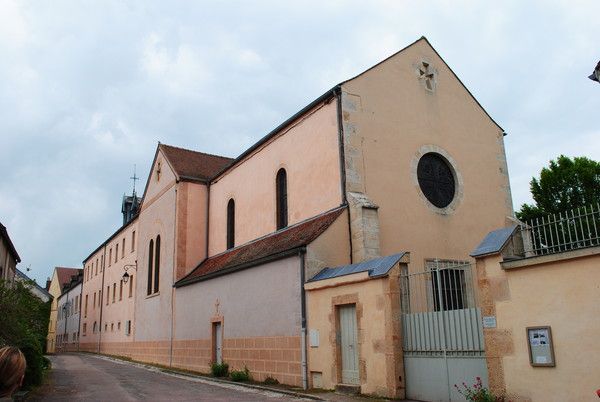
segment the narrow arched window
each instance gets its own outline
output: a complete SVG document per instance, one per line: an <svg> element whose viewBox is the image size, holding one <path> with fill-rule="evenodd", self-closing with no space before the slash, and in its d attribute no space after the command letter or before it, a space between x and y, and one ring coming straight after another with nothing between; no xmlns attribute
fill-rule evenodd
<svg viewBox="0 0 600 402"><path fill-rule="evenodd" d="M149 246L148 263L148 276L147 289L147 293L149 296L152 292L152 285L153 271L154 249L154 240L150 240Z"/></svg>
<svg viewBox="0 0 600 402"><path fill-rule="evenodd" d="M276 211L277 229L285 228L288 224L288 217L287 194L287 175L285 169L281 168L278 172L276 178Z"/></svg>
<svg viewBox="0 0 600 402"><path fill-rule="evenodd" d="M154 291L155 293L159 291L159 286L160 264L160 246L161 242L160 235L158 235L156 239L156 242L155 247L156 247L155 251L154 284Z"/></svg>
<svg viewBox="0 0 600 402"><path fill-rule="evenodd" d="M233 199L230 199L227 206L227 249L233 248L235 243L235 203Z"/></svg>

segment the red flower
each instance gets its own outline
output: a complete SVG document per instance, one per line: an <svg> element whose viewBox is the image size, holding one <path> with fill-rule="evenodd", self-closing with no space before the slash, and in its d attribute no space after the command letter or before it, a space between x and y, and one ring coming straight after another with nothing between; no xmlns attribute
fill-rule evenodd
<svg viewBox="0 0 600 402"><path fill-rule="evenodd" d="M597 388L596 393L598 396L599 398L600 396L600 389L598 389Z"/></svg>

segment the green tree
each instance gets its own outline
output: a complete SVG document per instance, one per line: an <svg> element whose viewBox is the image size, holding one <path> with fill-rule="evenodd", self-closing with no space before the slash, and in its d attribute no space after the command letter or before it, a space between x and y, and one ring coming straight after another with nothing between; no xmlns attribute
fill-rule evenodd
<svg viewBox="0 0 600 402"><path fill-rule="evenodd" d="M523 204L517 213L517 217L522 221L526 221L543 216L568 210L597 204L600 200L600 163L585 157L576 157L572 159L561 154L556 160L551 160L548 167L544 167L541 171L539 179L533 178L530 183L531 194L536 204Z"/></svg>
<svg viewBox="0 0 600 402"><path fill-rule="evenodd" d="M31 293L23 283L18 281L8 282L0 280L0 312L1 316L0 333L0 345L11 345L19 347L26 357L27 365L23 387L28 388L41 383L44 369L48 368L49 362L43 355L43 347L45 343L47 334L50 309L50 302L45 303Z"/></svg>

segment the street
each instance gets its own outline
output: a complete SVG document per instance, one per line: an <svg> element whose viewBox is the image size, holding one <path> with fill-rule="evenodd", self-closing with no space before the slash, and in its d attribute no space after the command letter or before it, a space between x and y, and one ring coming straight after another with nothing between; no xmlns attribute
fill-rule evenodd
<svg viewBox="0 0 600 402"><path fill-rule="evenodd" d="M234 384L220 384L201 378L190 377L162 372L158 369L148 368L86 354L64 354L51 356L52 369L47 382L28 399L32 401L173 401L297 401L302 399L273 392L248 388Z"/></svg>

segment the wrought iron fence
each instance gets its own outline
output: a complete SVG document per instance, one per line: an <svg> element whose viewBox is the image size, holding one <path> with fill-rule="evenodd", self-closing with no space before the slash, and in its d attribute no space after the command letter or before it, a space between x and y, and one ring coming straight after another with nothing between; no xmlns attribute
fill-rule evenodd
<svg viewBox="0 0 600 402"><path fill-rule="evenodd" d="M534 219L521 224L520 228L524 245L525 256L529 257L556 253L600 245L600 204L570 210Z"/></svg>
<svg viewBox="0 0 600 402"><path fill-rule="evenodd" d="M426 261L425 270L420 272L403 272L401 276L401 300L403 331L403 348L405 355L424 356L444 356L448 355L465 356L479 356L483 351L483 336L481 328L481 313L477 305L477 297L474 286L472 267L468 262L435 259Z"/></svg>

